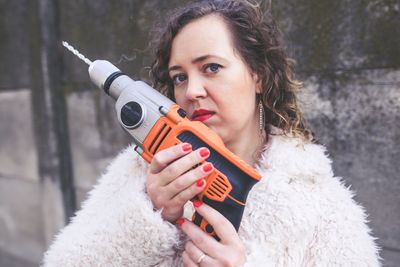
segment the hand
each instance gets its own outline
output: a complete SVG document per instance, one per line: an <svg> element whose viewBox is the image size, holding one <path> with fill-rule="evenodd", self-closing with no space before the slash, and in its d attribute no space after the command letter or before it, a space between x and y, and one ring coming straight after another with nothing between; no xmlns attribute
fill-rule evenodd
<svg viewBox="0 0 400 267"><path fill-rule="evenodd" d="M175 223L177 219L183 215L183 207L186 202L190 200L202 191L205 187L205 181L203 178L209 175L214 169L213 165L204 161L210 156L210 151L206 148L200 148L192 152L192 145L185 143L182 144L176 145L161 151L155 154L150 164L147 175L146 188L148 194L153 204L156 209L162 209L161 215L167 221Z"/></svg>
<svg viewBox="0 0 400 267"><path fill-rule="evenodd" d="M220 240L220 242L217 241L212 237L196 225L189 221L182 218L178 221L182 230L189 238L182 256L183 263L187 266L242 266L246 260L246 251L233 225L222 215L217 211L209 206L198 201L193 201L196 210L207 222L211 224Z"/></svg>

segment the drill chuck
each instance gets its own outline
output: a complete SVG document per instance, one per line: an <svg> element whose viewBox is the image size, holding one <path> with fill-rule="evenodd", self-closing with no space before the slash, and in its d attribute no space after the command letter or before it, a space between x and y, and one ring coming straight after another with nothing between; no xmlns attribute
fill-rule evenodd
<svg viewBox="0 0 400 267"><path fill-rule="evenodd" d="M104 90L107 94L112 96L115 99L117 99L121 92L121 90L116 90L116 92L110 92L110 88L111 84L114 80L120 76L125 75L115 66L108 61L104 60L95 60L90 64L89 69L89 74L92 81L95 85Z"/></svg>

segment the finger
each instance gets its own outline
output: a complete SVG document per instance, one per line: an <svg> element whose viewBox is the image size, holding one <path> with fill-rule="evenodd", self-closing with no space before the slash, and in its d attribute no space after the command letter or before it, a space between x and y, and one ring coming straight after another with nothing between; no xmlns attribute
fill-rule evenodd
<svg viewBox="0 0 400 267"><path fill-rule="evenodd" d="M173 161L191 152L192 148L191 144L185 143L181 143L183 144L176 145L162 150L155 154L150 164L149 169L150 173L155 174L160 172Z"/></svg>
<svg viewBox="0 0 400 267"><path fill-rule="evenodd" d="M213 258L217 258L220 253L223 249L221 244L212 237L203 231L203 230L193 223L187 220L182 218L178 222L182 230L189 238L193 243L193 244L206 254Z"/></svg>
<svg viewBox="0 0 400 267"><path fill-rule="evenodd" d="M192 170L179 177L165 187L167 193L167 197L173 201L179 204L185 203L201 192L205 186L205 179L203 179L213 172L214 168L212 164L207 162Z"/></svg>
<svg viewBox="0 0 400 267"><path fill-rule="evenodd" d="M223 216L223 215L213 208L202 202L195 200L194 205L196 210L214 229L217 235L221 239L221 243L233 243L239 241L239 238L235 228L230 221Z"/></svg>
<svg viewBox="0 0 400 267"><path fill-rule="evenodd" d="M189 241L186 243L185 250L191 259L195 264L204 264L208 261L210 257L208 256L199 249L192 241Z"/></svg>
<svg viewBox="0 0 400 267"><path fill-rule="evenodd" d="M184 264L184 266L189 267L196 267L198 266L190 257L189 255L185 250L182 255L182 260Z"/></svg>
<svg viewBox="0 0 400 267"><path fill-rule="evenodd" d="M164 182L168 184L169 183L175 180L176 177L181 175L191 170L192 168L200 163L206 159L207 159L210 154L210 152L208 148L200 148L179 159L173 162L163 169L161 173L163 177L167 177L166 178ZM196 177L199 178L201 177Z"/></svg>
<svg viewBox="0 0 400 267"><path fill-rule="evenodd" d="M206 184L205 179L200 179L198 182L183 191L172 198L174 199L167 198L168 200L168 206L171 212L172 211L174 210L177 211L181 210L184 205L189 201L193 199L196 195L200 194L204 189ZM165 193L168 190L164 190Z"/></svg>

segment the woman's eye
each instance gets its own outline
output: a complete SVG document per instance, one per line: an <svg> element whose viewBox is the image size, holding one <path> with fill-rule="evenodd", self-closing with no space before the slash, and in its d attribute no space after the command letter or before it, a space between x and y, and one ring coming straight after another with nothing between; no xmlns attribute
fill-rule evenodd
<svg viewBox="0 0 400 267"><path fill-rule="evenodd" d="M214 63L212 63L205 66L205 72L210 73L217 73L220 69L222 66L218 64Z"/></svg>
<svg viewBox="0 0 400 267"><path fill-rule="evenodd" d="M184 74L176 74L178 75L174 75L172 78L173 82L175 85L179 85L180 84L186 80L186 75Z"/></svg>

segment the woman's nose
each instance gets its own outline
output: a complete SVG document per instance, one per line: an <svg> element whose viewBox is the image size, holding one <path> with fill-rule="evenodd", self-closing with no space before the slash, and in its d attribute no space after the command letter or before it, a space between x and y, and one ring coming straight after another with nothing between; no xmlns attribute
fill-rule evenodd
<svg viewBox="0 0 400 267"><path fill-rule="evenodd" d="M194 100L199 98L203 98L207 96L207 92L205 88L205 86L202 80L202 79L194 77L189 77L188 79L188 83L186 93L186 97L191 100Z"/></svg>

